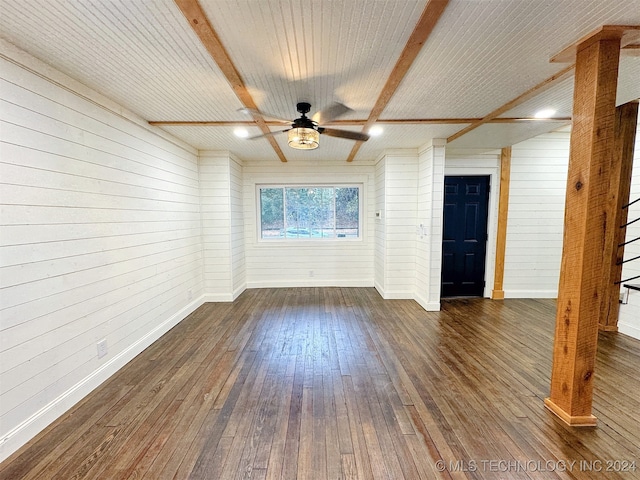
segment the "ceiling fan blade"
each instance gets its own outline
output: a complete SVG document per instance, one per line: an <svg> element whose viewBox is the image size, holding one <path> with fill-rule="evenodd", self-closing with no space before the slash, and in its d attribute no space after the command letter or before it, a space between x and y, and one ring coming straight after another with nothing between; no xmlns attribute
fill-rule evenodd
<svg viewBox="0 0 640 480"><path fill-rule="evenodd" d="M311 119L318 124L321 125L325 124L343 115L352 111L352 109L343 104L336 102L320 111L316 112Z"/></svg>
<svg viewBox="0 0 640 480"><path fill-rule="evenodd" d="M330 136L342 138L359 141L367 141L370 137L369 135L364 133L330 128L321 128L323 129L318 129L320 133Z"/></svg>
<svg viewBox="0 0 640 480"><path fill-rule="evenodd" d="M275 131L274 131L264 134L262 134L250 137L247 137L248 140L253 140L267 137L276 135L277 134L286 132L290 130L291 130L291 128L283 130Z"/></svg>
<svg viewBox="0 0 640 480"><path fill-rule="evenodd" d="M258 110L250 108L242 108L237 111L243 112L248 115L256 115L260 117L266 118L285 124L290 124L293 122L289 119L286 119L263 112L261 112Z"/></svg>

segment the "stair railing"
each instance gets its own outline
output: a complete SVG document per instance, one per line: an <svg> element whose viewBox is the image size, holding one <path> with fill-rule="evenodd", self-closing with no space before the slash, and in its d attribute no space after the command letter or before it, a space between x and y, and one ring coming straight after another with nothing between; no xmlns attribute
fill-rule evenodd
<svg viewBox="0 0 640 480"><path fill-rule="evenodd" d="M615 282L616 286L622 284L626 288L626 292L621 299L622 305L627 303L630 290L636 290L640 291L640 285L628 284L627 282L640 279L640 275L637 275ZM619 260L617 263L618 266L627 263L640 260L640 255L631 258ZM629 244L640 241L640 237L637 237L618 244L618 248L622 248ZM625 224L620 226L621 229L626 229L628 226L640 221L640 217L630 221ZM640 202L640 198L639 198L621 207L627 209L636 203Z"/></svg>

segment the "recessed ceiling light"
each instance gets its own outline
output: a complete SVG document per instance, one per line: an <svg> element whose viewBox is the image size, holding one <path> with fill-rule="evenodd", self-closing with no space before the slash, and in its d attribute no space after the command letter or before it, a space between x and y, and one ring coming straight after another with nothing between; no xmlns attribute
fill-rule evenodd
<svg viewBox="0 0 640 480"><path fill-rule="evenodd" d="M541 110L540 110L534 114L534 117L540 119L551 118L556 112L556 110L552 109L543 109Z"/></svg>
<svg viewBox="0 0 640 480"><path fill-rule="evenodd" d="M383 128L377 124L369 129L368 134L371 136L378 136L382 134L383 132Z"/></svg>
<svg viewBox="0 0 640 480"><path fill-rule="evenodd" d="M239 127L234 130L234 134L238 137L243 138L247 138L249 135L249 131L248 133L247 129Z"/></svg>

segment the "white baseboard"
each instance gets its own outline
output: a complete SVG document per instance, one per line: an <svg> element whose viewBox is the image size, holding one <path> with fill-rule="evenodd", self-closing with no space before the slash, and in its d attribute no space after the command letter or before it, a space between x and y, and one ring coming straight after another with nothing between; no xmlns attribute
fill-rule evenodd
<svg viewBox="0 0 640 480"><path fill-rule="evenodd" d="M384 295L381 296L385 299L403 299L412 300L416 297L415 296L414 292L410 291L386 291L385 290Z"/></svg>
<svg viewBox="0 0 640 480"><path fill-rule="evenodd" d="M425 298L419 295L415 295L414 299L421 307L427 311L440 311L441 309L441 305L439 301L437 302L430 302Z"/></svg>
<svg viewBox="0 0 640 480"><path fill-rule="evenodd" d="M232 293L218 293L214 294L207 294L203 295L204 303L216 303L233 302L234 298Z"/></svg>
<svg viewBox="0 0 640 480"><path fill-rule="evenodd" d="M618 325L618 332L640 340L640 327L637 326L619 322Z"/></svg>
<svg viewBox="0 0 640 480"><path fill-rule="evenodd" d="M373 286L378 292L383 299L414 299L415 295L413 291L392 291L386 290L376 281Z"/></svg>
<svg viewBox="0 0 640 480"><path fill-rule="evenodd" d="M382 286L377 282L374 282L374 287L382 298L384 299L384 290Z"/></svg>
<svg viewBox="0 0 640 480"><path fill-rule="evenodd" d="M338 279L334 280L316 279L313 278L309 279L285 279L273 280L251 281L246 283L246 288L281 288L304 287L372 287L374 284L372 279Z"/></svg>
<svg viewBox="0 0 640 480"><path fill-rule="evenodd" d="M103 364L97 369L5 434L0 439L0 462L7 458L66 412L135 357L204 303L204 295L193 301L124 350Z"/></svg>
<svg viewBox="0 0 640 480"><path fill-rule="evenodd" d="M511 298L516 299L525 299L548 298L557 298L558 293L557 288L553 290L504 290L505 299Z"/></svg>
<svg viewBox="0 0 640 480"><path fill-rule="evenodd" d="M425 298L418 295L413 292L407 291L385 291L380 284L376 282L374 286L380 295L384 299L411 299L416 301L421 307L427 311L440 311L441 307L440 302L430 302Z"/></svg>
<svg viewBox="0 0 640 480"><path fill-rule="evenodd" d="M243 284L231 293L211 293L203 295L203 303L217 303L232 302L236 299L247 289L247 285Z"/></svg>
<svg viewBox="0 0 640 480"><path fill-rule="evenodd" d="M232 301L238 298L247 288L246 282L239 287L232 293Z"/></svg>

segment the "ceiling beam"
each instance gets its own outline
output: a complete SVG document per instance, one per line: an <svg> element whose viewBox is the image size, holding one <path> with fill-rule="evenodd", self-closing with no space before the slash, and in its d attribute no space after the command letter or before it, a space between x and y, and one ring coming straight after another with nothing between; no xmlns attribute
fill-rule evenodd
<svg viewBox="0 0 640 480"><path fill-rule="evenodd" d="M609 39L620 39L622 49L633 45L640 40L640 25L603 25L597 29L564 49L550 59L550 62L561 63L575 62L576 55L578 47L583 48L594 42Z"/></svg>
<svg viewBox="0 0 640 480"><path fill-rule="evenodd" d="M209 126L226 127L235 126L252 127L256 126L255 121L176 121L170 120L168 121L149 121L148 123L153 126ZM265 121L265 125L282 125L279 123Z"/></svg>
<svg viewBox="0 0 640 480"><path fill-rule="evenodd" d="M636 25L604 25L593 32L567 47L557 54L550 58L549 62L563 63L574 62L578 45L582 45L586 42L593 42L608 38L622 38L622 47L626 48L630 51L634 51L637 45L635 43L640 37L640 26ZM572 74L575 67L575 63L571 64L527 91L493 111L481 120L472 124L447 138L447 143L451 142L465 134L483 125L492 121L497 117L507 112L516 106L543 92L560 81Z"/></svg>
<svg viewBox="0 0 640 480"><path fill-rule="evenodd" d="M362 131L366 133L369 129L378 119L394 94L419 53L422 47L433 30L449 2L449 0L429 0L391 73L376 102L364 126ZM358 141L354 146L351 151L347 160L349 162L353 161L363 142Z"/></svg>
<svg viewBox="0 0 640 480"><path fill-rule="evenodd" d="M636 43L640 37L640 26L634 25L604 25L563 50L551 58L549 62L563 63L574 62L578 45L584 47L586 42L594 42L609 38L621 38L621 45L632 53L637 47ZM575 67L575 62L558 72L527 91L493 111L486 116L480 121L476 122L447 138L447 144L484 124L492 121L516 106L543 92L560 81L572 74Z"/></svg>
<svg viewBox="0 0 640 480"><path fill-rule="evenodd" d="M439 124L443 125L452 124L463 124L477 122L484 119L478 118L428 118L426 119L378 119L375 123L382 124ZM531 117L503 117L491 119L488 123L508 123L531 122L539 122L543 121L548 122L554 122L554 121L563 123L572 121L570 117L539 118ZM341 121L339 120L333 123L340 124L349 124L348 120Z"/></svg>
<svg viewBox="0 0 640 480"><path fill-rule="evenodd" d="M197 0L173 0L183 14L198 37L226 78L234 92L245 108L257 111L257 106L245 85L243 80L216 33ZM256 124L264 134L272 133L263 117L257 113L252 112ZM282 162L288 161L277 142L271 135L267 139Z"/></svg>
<svg viewBox="0 0 640 480"><path fill-rule="evenodd" d="M484 120L480 118L426 118L424 119L378 119L376 123L381 124L426 125L468 124ZM148 123L153 126L205 126L226 127L235 126L252 127L256 126L254 121L170 121L149 121ZM487 123L508 123L531 122L538 122L542 121L549 122L559 122L564 123L572 121L570 117L562 117L539 119L541 118L525 117L518 118L512 117L502 117L489 120ZM362 126L366 124L367 120L363 119L354 119L350 120L334 120L323 125ZM282 122L272 121L265 121L266 126L282 126Z"/></svg>
<svg viewBox="0 0 640 480"><path fill-rule="evenodd" d="M536 85L517 97L511 100L493 111L481 119L447 138L447 144L467 133L477 128L482 125L490 122L520 104L549 89L557 83L569 77L573 72L575 65L572 64Z"/></svg>

